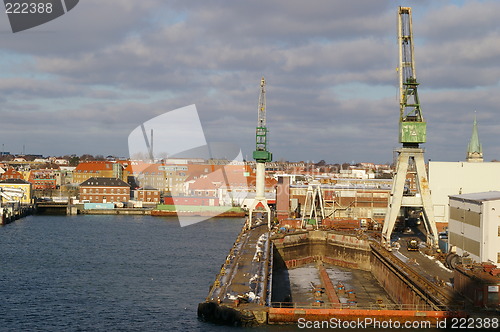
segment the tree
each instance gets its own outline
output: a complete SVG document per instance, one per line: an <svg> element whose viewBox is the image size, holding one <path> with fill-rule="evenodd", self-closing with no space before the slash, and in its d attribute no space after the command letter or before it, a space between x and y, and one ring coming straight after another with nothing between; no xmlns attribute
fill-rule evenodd
<svg viewBox="0 0 500 332"><path fill-rule="evenodd" d="M80 160L83 161L94 161L95 159L93 155L88 154L84 154L80 156Z"/></svg>
<svg viewBox="0 0 500 332"><path fill-rule="evenodd" d="M326 165L326 161L324 160L320 160L319 162L315 164L315 165L319 167L324 166Z"/></svg>
<svg viewBox="0 0 500 332"><path fill-rule="evenodd" d="M80 157L76 156L72 156L68 159L69 163L69 166L77 166L80 162Z"/></svg>

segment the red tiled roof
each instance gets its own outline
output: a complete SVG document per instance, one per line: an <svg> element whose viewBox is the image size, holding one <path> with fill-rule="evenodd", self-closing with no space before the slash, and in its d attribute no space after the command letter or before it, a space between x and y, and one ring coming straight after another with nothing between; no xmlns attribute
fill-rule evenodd
<svg viewBox="0 0 500 332"><path fill-rule="evenodd" d="M90 162L85 162L79 163L77 167L75 168L74 172L91 171L102 171L111 170L113 169L112 162L104 161L94 161Z"/></svg>
<svg viewBox="0 0 500 332"><path fill-rule="evenodd" d="M9 168L9 169L2 174L1 174L0 178L3 179L9 179L14 178L23 179L23 177L21 173L12 168Z"/></svg>

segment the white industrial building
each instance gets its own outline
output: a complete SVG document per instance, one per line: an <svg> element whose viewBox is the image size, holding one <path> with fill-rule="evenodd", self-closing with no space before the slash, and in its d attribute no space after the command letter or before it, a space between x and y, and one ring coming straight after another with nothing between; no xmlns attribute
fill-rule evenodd
<svg viewBox="0 0 500 332"><path fill-rule="evenodd" d="M459 256L467 256L477 263L489 262L500 266L500 191L491 191L468 194L454 195L449 197L449 212L448 237L450 246Z"/></svg>
<svg viewBox="0 0 500 332"><path fill-rule="evenodd" d="M500 162L431 162L429 164L429 186L434 209L434 214L436 222L448 222L448 196L489 191L500 190Z"/></svg>

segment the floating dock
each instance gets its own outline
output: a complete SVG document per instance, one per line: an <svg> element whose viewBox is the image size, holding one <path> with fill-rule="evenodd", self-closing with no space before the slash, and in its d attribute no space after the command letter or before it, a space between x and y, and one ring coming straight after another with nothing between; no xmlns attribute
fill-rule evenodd
<svg viewBox="0 0 500 332"><path fill-rule="evenodd" d="M466 313L449 287L441 287L421 275L408 265L383 248L374 240L362 235L319 230L299 231L283 234L269 232L266 224L261 224L249 229L243 229L230 251L205 301L199 304L198 316L202 319L216 323L243 326L287 323L296 324L301 320L327 320L335 318L345 321L364 319L406 322L428 322L434 326L442 319L454 317L465 317Z"/></svg>

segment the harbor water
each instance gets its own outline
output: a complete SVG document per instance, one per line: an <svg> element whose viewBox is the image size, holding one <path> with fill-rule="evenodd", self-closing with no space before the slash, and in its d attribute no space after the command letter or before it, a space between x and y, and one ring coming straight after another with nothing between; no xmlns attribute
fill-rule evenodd
<svg viewBox="0 0 500 332"><path fill-rule="evenodd" d="M297 325L264 326L251 328L239 328L215 325L197 319L197 306L208 294L209 288L242 227L244 220L233 218L214 218L182 228L176 218L163 217L114 215L79 215L75 216L30 216L0 227L0 331L229 331L301 331ZM362 331L375 331L369 328Z"/></svg>
<svg viewBox="0 0 500 332"><path fill-rule="evenodd" d="M77 216L30 216L0 228L0 300L1 304L0 331L227 331L228 327L215 325L197 320L197 305L205 299L211 284L243 224L243 219L225 218L214 218L186 227L180 227L176 218L165 218L146 216L106 216L81 215ZM284 329L264 327L256 330Z"/></svg>

